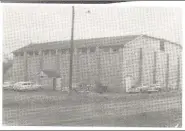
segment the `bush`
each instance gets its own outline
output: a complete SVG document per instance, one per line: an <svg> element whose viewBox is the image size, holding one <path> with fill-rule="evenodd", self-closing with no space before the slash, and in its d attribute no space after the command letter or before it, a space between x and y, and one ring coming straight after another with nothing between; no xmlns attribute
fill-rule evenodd
<svg viewBox="0 0 185 131"><path fill-rule="evenodd" d="M96 92L101 94L107 92L107 86L102 85L100 82L97 82L95 83L96 87Z"/></svg>
<svg viewBox="0 0 185 131"><path fill-rule="evenodd" d="M81 82L80 84L79 82L78 89L80 91L90 91L90 88L92 88L92 85L86 82Z"/></svg>

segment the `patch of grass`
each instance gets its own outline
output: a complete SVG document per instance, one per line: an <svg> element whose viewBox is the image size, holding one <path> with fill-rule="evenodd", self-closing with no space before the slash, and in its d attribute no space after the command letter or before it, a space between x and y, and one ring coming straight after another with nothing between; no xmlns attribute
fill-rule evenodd
<svg viewBox="0 0 185 131"><path fill-rule="evenodd" d="M179 110L173 109L175 110L170 110L157 112L153 112L141 113L136 115L111 117L105 117L93 119L90 119L82 121L70 121L73 123L69 125L84 126L98 126L117 127L174 127L178 125L179 129L182 125L182 117L181 110Z"/></svg>
<svg viewBox="0 0 185 131"><path fill-rule="evenodd" d="M181 110L174 110L159 112L155 112L143 113L135 115L127 116L122 116L119 114L119 110L113 110L118 106L115 102L122 102L133 101L141 99L152 99L156 98L161 100L166 97L175 97L173 96L179 97L178 92L172 92L157 94L130 94L122 95L124 94L109 93L101 95L99 94L79 94L73 95L69 97L66 93L62 94L61 92L48 92L47 91L48 95L43 92L35 92L37 93L29 92L23 92L19 93L11 92L4 93L5 97L11 96L9 101L4 100L3 110L6 111L2 114L7 114L7 109L13 110L11 116L6 118L7 121L12 120L17 121L18 118L21 121L30 123L31 125L35 124L36 125L46 125L48 126L53 125L60 126L58 125L87 126L126 126L128 127L133 126L137 127L138 126L147 127L145 126L151 127L153 126L158 127L162 127L168 125L172 126L177 122L176 120L181 118ZM93 109L93 112L83 111L86 109L78 109L78 105L83 105L87 103L98 103L93 107L87 107ZM106 104L107 103L115 103L111 107L110 111L116 114L112 116L107 116L104 108L107 109L107 107L101 106L97 106L101 104ZM22 100L15 100L18 96L23 95ZM128 110L130 109L137 110L134 106L129 106ZM98 118L92 117L93 113L98 114ZM70 111L71 107L77 105L77 107L73 107L76 109ZM126 107L120 108L120 112L123 111ZM83 118L84 115L87 115L88 120ZM28 110L31 108L37 109L38 110ZM36 96L43 96L43 100L39 97ZM60 107L64 107L63 112ZM80 118L80 120L75 120L75 118ZM44 108L40 110L39 108ZM69 109L68 111L65 109ZM25 115L21 114L25 113Z"/></svg>
<svg viewBox="0 0 185 131"><path fill-rule="evenodd" d="M180 97L182 93L176 92L157 93L151 94L131 94L111 93L100 94L94 93L81 93L69 96L67 93L58 91L51 91L25 92L19 92L9 91L5 91L3 94L3 105L5 106L12 105L10 106L28 105L33 104L37 104L37 106L43 106L48 105L46 106L59 104L66 105L77 105L93 103L102 103L109 102L125 101L125 102L129 101L145 99L157 99L171 97L177 96Z"/></svg>

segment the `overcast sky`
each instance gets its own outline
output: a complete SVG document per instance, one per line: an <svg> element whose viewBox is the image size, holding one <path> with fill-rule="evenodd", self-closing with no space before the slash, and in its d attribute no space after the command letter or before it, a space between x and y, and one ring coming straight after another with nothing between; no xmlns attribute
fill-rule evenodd
<svg viewBox="0 0 185 131"><path fill-rule="evenodd" d="M115 36L125 35L142 34L147 34L153 36L167 39L176 42L180 43L181 31L181 10L178 8L146 7L108 7L104 7L95 5L90 7L81 6L79 7L75 7L75 25L74 38L79 39L96 37ZM50 41L54 41L70 39L71 23L71 13L72 9L71 6L54 6L48 4L47 6L37 5L32 6L5 5L3 7L3 31L4 35L3 40L3 48L5 53L8 53L16 49L26 45L32 42L34 43ZM90 9L90 13L86 12Z"/></svg>

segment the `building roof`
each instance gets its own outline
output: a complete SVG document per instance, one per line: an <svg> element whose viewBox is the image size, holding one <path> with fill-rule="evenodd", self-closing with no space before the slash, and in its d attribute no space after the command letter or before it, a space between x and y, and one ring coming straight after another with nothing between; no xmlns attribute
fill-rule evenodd
<svg viewBox="0 0 185 131"><path fill-rule="evenodd" d="M96 46L110 46L123 44L123 45L141 36L155 39L165 41L167 41L173 44L177 45L181 47L181 45L171 42L170 41L158 38L149 36L147 35L128 35L126 36L105 37L99 38L84 39L74 40L74 47L77 48L89 47ZM36 51L54 49L69 49L70 47L70 40L66 40L64 41L56 41L52 42L38 43L33 43L26 46L18 49L12 52L14 53L18 52L31 51Z"/></svg>
<svg viewBox="0 0 185 131"><path fill-rule="evenodd" d="M60 77L60 75L57 71L53 70L45 69L43 70L42 70L48 77L52 78L53 77L57 77L55 78Z"/></svg>

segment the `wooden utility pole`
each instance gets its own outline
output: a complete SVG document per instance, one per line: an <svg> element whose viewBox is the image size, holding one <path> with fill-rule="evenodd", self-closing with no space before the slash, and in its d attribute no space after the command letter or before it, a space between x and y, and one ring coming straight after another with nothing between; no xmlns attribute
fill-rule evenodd
<svg viewBox="0 0 185 131"><path fill-rule="evenodd" d="M72 20L71 35L71 41L70 56L70 63L69 78L69 89L71 93L72 89L72 77L73 73L72 75L73 69L73 56L74 48L73 50L74 46L73 48L74 33L74 24L75 10L73 5L72 8Z"/></svg>
<svg viewBox="0 0 185 131"><path fill-rule="evenodd" d="M56 50L56 71L60 73L58 74L61 75L60 70L60 55L59 57L60 53L59 55L59 50Z"/></svg>
<svg viewBox="0 0 185 131"><path fill-rule="evenodd" d="M169 54L167 54L167 61L166 74L166 89L168 89L169 79Z"/></svg>
<svg viewBox="0 0 185 131"><path fill-rule="evenodd" d="M43 69L43 52L42 49L39 53L39 58L40 70L41 72Z"/></svg>
<svg viewBox="0 0 185 131"><path fill-rule="evenodd" d="M156 84L156 52L154 52L154 61L153 74L153 84Z"/></svg>
<svg viewBox="0 0 185 131"><path fill-rule="evenodd" d="M97 56L97 61L98 67L97 65L98 69L98 82L101 82L101 63L100 52L100 48L98 46L98 53L97 51L98 55L97 54L98 58Z"/></svg>
<svg viewBox="0 0 185 131"><path fill-rule="evenodd" d="M139 80L138 84L141 85L142 84L143 70L143 52L141 47L139 53L140 53L139 58Z"/></svg>
<svg viewBox="0 0 185 131"><path fill-rule="evenodd" d="M28 79L28 62L27 58L28 60L27 56L27 52L24 52L23 56L24 54L24 74L25 72L24 77L24 81L27 81Z"/></svg>
<svg viewBox="0 0 185 131"><path fill-rule="evenodd" d="M177 61L178 59L177 63L178 61L177 65L178 63L177 76L177 89L180 89L180 58L178 57Z"/></svg>
<svg viewBox="0 0 185 131"><path fill-rule="evenodd" d="M39 84L41 84L41 81L40 74L43 69L43 51L41 50L37 53L39 53L39 69L40 67L39 71L38 80Z"/></svg>

